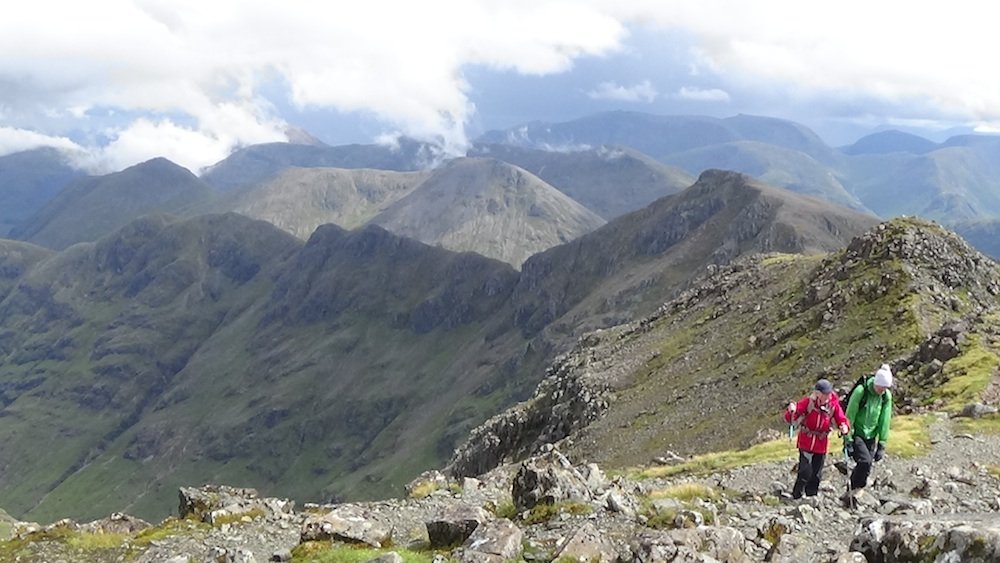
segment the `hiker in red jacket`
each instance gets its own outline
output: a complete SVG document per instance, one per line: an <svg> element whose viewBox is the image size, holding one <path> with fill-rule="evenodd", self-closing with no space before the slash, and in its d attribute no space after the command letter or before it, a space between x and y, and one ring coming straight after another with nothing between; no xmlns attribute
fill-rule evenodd
<svg viewBox="0 0 1000 563"><path fill-rule="evenodd" d="M800 499L804 491L806 496L815 496L818 492L828 445L828 435L835 421L841 435L846 435L849 431L848 421L842 409L838 398L829 381L821 378L816 384L813 392L796 403L790 403L783 414L786 422L799 424L797 444L799 455L797 478L792 491L793 498Z"/></svg>

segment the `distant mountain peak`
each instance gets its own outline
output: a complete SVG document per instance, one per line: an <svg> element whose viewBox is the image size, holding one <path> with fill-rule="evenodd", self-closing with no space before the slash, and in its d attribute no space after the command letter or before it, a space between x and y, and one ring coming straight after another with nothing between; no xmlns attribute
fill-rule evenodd
<svg viewBox="0 0 1000 563"><path fill-rule="evenodd" d="M287 126L284 131L289 143L296 144L324 147L328 145L314 136L305 129L297 126Z"/></svg>

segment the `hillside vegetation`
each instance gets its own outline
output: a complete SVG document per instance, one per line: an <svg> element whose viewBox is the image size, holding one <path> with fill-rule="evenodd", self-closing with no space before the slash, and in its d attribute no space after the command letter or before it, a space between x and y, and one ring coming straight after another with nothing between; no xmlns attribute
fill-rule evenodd
<svg viewBox="0 0 1000 563"><path fill-rule="evenodd" d="M1000 266L936 224L910 219L888 221L854 240L845 249L826 256L807 257L776 254L739 260L728 266L712 269L700 283L646 318L586 336L571 353L557 360L532 399L477 428L451 464L459 474L477 473L501 461L525 455L546 442L569 437L563 447L575 457L617 467L641 465L667 450L688 454L749 446L767 429L778 435L781 406L806 392L818 377L827 377L846 389L861 374L871 373L882 362L890 363L896 375L895 401L902 413L931 408L956 411L991 394L1000 372Z"/></svg>

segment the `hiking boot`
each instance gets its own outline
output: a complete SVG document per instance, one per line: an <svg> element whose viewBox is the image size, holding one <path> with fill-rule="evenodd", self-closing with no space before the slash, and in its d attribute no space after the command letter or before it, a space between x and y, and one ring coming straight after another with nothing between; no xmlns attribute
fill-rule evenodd
<svg viewBox="0 0 1000 563"><path fill-rule="evenodd" d="M834 466L841 474L846 476L849 472L848 462L841 460L834 463Z"/></svg>

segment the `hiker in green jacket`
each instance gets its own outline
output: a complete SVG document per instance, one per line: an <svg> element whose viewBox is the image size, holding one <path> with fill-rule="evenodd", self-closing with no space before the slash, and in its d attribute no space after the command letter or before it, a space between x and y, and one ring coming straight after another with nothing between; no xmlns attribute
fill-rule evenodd
<svg viewBox="0 0 1000 563"><path fill-rule="evenodd" d="M848 399L846 415L850 423L851 435L847 443L847 449L857 463L851 475L849 491L860 489L866 486L873 462L877 462L883 459L890 432L892 409L892 394L890 390L893 384L892 372L887 364L882 364L875 374L867 377L852 390Z"/></svg>

